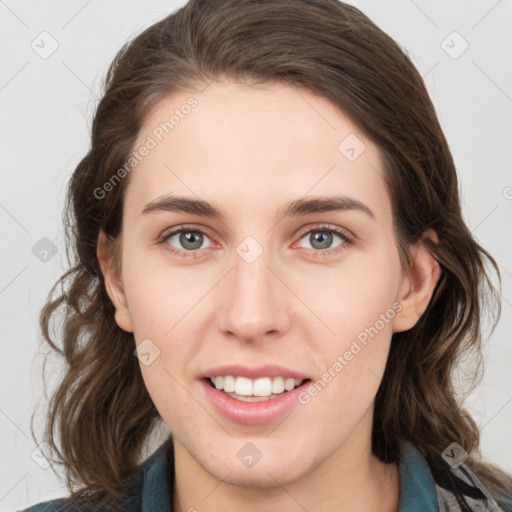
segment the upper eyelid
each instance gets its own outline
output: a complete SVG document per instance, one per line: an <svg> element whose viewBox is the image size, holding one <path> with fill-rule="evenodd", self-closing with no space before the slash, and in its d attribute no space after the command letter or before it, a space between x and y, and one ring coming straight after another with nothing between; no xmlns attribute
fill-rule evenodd
<svg viewBox="0 0 512 512"><path fill-rule="evenodd" d="M328 225L330 224L324 222L315 224L307 228L300 234L299 239L300 239L311 232L326 230L335 232L336 235L344 238L346 242L352 242L356 237L348 230L340 226ZM210 239L214 238L209 234L209 229L199 225L186 224L165 231L160 237L161 241L165 241L170 237L181 232L192 232L196 231L207 235ZM341 233L336 233L336 231L340 231Z"/></svg>
<svg viewBox="0 0 512 512"><path fill-rule="evenodd" d="M342 235L351 240L354 238L354 235L347 229L343 227L339 226L330 225L325 223L320 223L310 227L305 230L301 236L309 233L310 232L317 231L321 232L323 230L336 232L339 231Z"/></svg>
<svg viewBox="0 0 512 512"><path fill-rule="evenodd" d="M171 236L172 236L181 232L193 232L197 231L203 233L212 238L209 233L208 229L202 226L194 225L183 225L177 227L164 230L162 234L159 238L162 240L164 240Z"/></svg>

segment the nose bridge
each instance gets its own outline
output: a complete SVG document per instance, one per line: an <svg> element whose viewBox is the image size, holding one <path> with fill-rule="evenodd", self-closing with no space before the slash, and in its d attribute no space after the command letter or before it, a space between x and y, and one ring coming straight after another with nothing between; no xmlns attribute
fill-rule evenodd
<svg viewBox="0 0 512 512"><path fill-rule="evenodd" d="M282 285L269 268L273 266L274 258L269 248L264 246L253 237L247 237L237 247L233 254L232 269L226 279L224 292L221 297L220 329L224 332L231 332L241 339L256 341L264 337L266 333L283 330L286 324L284 302L279 289Z"/></svg>

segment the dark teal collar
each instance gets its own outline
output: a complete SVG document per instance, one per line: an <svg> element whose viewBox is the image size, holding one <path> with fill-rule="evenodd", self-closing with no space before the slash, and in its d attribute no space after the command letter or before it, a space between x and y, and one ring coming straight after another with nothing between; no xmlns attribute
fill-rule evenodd
<svg viewBox="0 0 512 512"><path fill-rule="evenodd" d="M439 512L438 501L436 491L436 486L429 467L425 458L419 450L410 441L405 441L402 446L401 459L399 466L400 476L400 493L399 512L416 512L421 510L423 512Z"/></svg>
<svg viewBox="0 0 512 512"><path fill-rule="evenodd" d="M170 482L174 482L174 471L173 446L170 437L143 465L142 497L142 504L141 508L142 512L158 511L162 512L167 511L172 512L173 508L172 506Z"/></svg>

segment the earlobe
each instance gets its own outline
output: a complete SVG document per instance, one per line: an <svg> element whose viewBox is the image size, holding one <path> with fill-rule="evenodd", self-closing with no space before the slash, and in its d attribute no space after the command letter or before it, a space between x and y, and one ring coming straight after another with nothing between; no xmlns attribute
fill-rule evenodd
<svg viewBox="0 0 512 512"><path fill-rule="evenodd" d="M429 238L437 244L438 240L437 234L432 230L428 230L422 238L411 250L411 272L410 276L404 276L398 295L397 300L403 307L395 317L393 324L393 331L396 332L406 331L414 326L427 308L436 285L441 275L441 269L439 264L424 242L424 238Z"/></svg>
<svg viewBox="0 0 512 512"><path fill-rule="evenodd" d="M113 255L112 243L102 229L100 231L97 244L97 255L104 280L107 293L115 309L115 319L118 326L122 329L128 332L133 332L133 328L131 318L128 309L126 297L121 277L118 272L115 259Z"/></svg>

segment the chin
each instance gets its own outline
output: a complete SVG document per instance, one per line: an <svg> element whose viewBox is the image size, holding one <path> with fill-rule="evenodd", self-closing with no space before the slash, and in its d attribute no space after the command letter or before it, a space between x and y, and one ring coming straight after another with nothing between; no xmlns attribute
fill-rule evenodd
<svg viewBox="0 0 512 512"><path fill-rule="evenodd" d="M285 468L283 462L275 465L266 464L259 460L258 465L251 468L243 468L226 465L216 468L211 469L215 471L210 473L212 476L228 484L240 487L260 489L265 488L274 488L288 485L296 480L300 479L303 475L301 470L296 468L291 473L289 468Z"/></svg>
<svg viewBox="0 0 512 512"><path fill-rule="evenodd" d="M239 455L241 443L237 442L237 446L235 450L220 451L215 454L211 454L206 458L201 457L196 460L206 472L215 478L228 484L250 488L273 488L289 484L300 479L307 474L316 461L309 461L305 459L303 450L290 450L273 450L269 447L262 448L261 458L252 464L248 460L244 465L243 454ZM259 442L256 438L255 443Z"/></svg>

